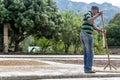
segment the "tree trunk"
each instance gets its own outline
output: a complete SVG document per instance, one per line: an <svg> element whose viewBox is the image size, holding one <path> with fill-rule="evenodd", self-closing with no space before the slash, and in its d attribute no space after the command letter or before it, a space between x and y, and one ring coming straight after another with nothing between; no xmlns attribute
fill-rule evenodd
<svg viewBox="0 0 120 80"><path fill-rule="evenodd" d="M65 48L65 53L68 54L68 53L69 49L68 51L69 47L66 43Z"/></svg>
<svg viewBox="0 0 120 80"><path fill-rule="evenodd" d="M3 52L3 26L1 24L0 27L1 25L0 30L0 35L1 33L0 40L0 52Z"/></svg>
<svg viewBox="0 0 120 80"><path fill-rule="evenodd" d="M14 51L16 51L14 52L21 51L21 46L20 48L19 43L23 41L25 38L26 37L20 37L20 39L18 35L14 41L15 42L14 46L15 45ZM18 39L17 40L17 38L18 38Z"/></svg>
<svg viewBox="0 0 120 80"><path fill-rule="evenodd" d="M74 50L74 54L77 54L77 46L75 46Z"/></svg>
<svg viewBox="0 0 120 80"><path fill-rule="evenodd" d="M14 50L15 52L19 51L19 43L16 42L15 45L15 49Z"/></svg>
<svg viewBox="0 0 120 80"><path fill-rule="evenodd" d="M74 53L76 56L78 54L77 51L79 47L80 46L76 45L75 44Z"/></svg>
<svg viewBox="0 0 120 80"><path fill-rule="evenodd" d="M8 52L8 29L10 25L8 24L10 23L5 23L4 26L3 30L4 28L3 32L4 30L4 51L7 52Z"/></svg>

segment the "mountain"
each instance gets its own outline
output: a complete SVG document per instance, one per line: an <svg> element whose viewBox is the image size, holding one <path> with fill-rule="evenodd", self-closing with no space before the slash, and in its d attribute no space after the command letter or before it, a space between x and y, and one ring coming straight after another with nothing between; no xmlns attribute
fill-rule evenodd
<svg viewBox="0 0 120 80"><path fill-rule="evenodd" d="M93 2L89 4L82 2L74 2L70 0L55 0L59 10L62 11L64 11L68 9L72 11L84 13L90 10L91 6L95 6L94 5L99 7L101 11L104 11L104 18L105 24L108 24L111 18L112 19L115 15L116 13L120 12L120 8L112 5L113 4L108 3L104 2L106 3L100 4Z"/></svg>

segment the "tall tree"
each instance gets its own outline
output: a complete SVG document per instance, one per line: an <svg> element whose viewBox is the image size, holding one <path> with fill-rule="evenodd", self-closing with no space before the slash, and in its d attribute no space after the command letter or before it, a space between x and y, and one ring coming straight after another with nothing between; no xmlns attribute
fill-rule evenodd
<svg viewBox="0 0 120 80"><path fill-rule="evenodd" d="M64 20L64 24L62 25L61 34L62 34L61 37L62 41L64 42L65 52L66 53L70 52L69 51L69 47L72 45L74 45L75 51L74 49L74 53L76 53L77 48L79 44L79 40L80 42L79 38L79 34L80 30L79 32L81 20L80 16L79 16L75 13L70 11L66 11L66 12L62 14Z"/></svg>
<svg viewBox="0 0 120 80"><path fill-rule="evenodd" d="M4 25L2 24L6 24L8 22L9 18L8 17L8 12L6 8L5 10L5 6L2 2L2 0L0 0L0 52L2 52L5 47L5 44L2 44L5 42L3 41L4 39L3 35L4 36L3 31L4 27L3 29ZM7 48L6 47L6 49L7 49Z"/></svg>
<svg viewBox="0 0 120 80"><path fill-rule="evenodd" d="M117 14L116 14L114 18L110 20L109 24L107 28L107 34L108 42L109 46L120 46L120 41L119 43L120 39L120 34L119 36L120 32L120 13L119 13Z"/></svg>
<svg viewBox="0 0 120 80"><path fill-rule="evenodd" d="M43 36L48 37L46 38L51 38L54 33L55 35L55 27L58 27L55 25L59 25L61 21L61 17L58 13L56 5L54 1L52 0L1 0L2 5L4 5L3 10L4 8L4 13L6 12L6 14L5 14L0 13L0 15L1 15L5 15L5 16L8 15L6 19L3 16L3 20L2 20L1 21L2 25L6 20L10 25L11 26L9 30L10 35L9 33L10 39L10 46L15 46L15 47L14 51L18 51L19 47L19 43L25 39L27 37L34 34L38 36L39 38ZM2 18L1 17L1 16L0 17L1 19L2 19Z"/></svg>

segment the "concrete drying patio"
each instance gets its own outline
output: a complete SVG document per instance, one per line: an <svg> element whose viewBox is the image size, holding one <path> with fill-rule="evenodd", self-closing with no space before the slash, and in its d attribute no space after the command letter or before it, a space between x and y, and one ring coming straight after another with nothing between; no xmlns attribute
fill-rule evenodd
<svg viewBox="0 0 120 80"><path fill-rule="evenodd" d="M94 67L94 69L99 70L99 72L92 74L85 74L83 71L83 65L78 64L74 64L62 63L46 60L32 59L28 58L24 59L26 58L0 58L0 80L29 80L46 79L54 79L71 78L96 78L100 77L104 78L113 77L120 77L120 70L118 67L117 70L112 71L108 70L105 71L104 72L103 67Z"/></svg>

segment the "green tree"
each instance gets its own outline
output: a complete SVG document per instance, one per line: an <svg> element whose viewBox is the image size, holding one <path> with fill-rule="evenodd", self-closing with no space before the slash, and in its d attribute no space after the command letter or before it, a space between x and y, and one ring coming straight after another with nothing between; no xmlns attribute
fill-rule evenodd
<svg viewBox="0 0 120 80"><path fill-rule="evenodd" d="M119 23L120 19L120 13L117 13L114 18L110 20L109 24L113 24L120 25L120 21Z"/></svg>
<svg viewBox="0 0 120 80"><path fill-rule="evenodd" d="M94 34L94 48L95 54L105 54L105 47L103 45L103 37L102 33L95 31L94 32L93 36Z"/></svg>
<svg viewBox="0 0 120 80"><path fill-rule="evenodd" d="M4 47L3 40L3 26L6 22L7 24L8 18L8 12L5 8L4 6L5 6L2 2L2 0L0 0L0 51L2 52Z"/></svg>
<svg viewBox="0 0 120 80"><path fill-rule="evenodd" d="M120 41L119 43L120 39L120 34L119 36L120 32L120 13L116 14L114 18L110 20L109 25L107 27L107 37L109 46L120 46Z"/></svg>
<svg viewBox="0 0 120 80"><path fill-rule="evenodd" d="M0 9L2 9L2 12L0 12L0 16L1 22L3 25L5 21L6 22L9 23L11 27L10 27L9 31L10 41L10 46L15 46L14 51L18 51L19 47L19 43L23 41L23 40L29 36L34 34L38 36L40 39L43 35L44 36L47 38L52 38L53 33L54 34L56 37L55 33L57 32L55 31L59 24L62 22L61 17L58 13L56 5L54 1L52 0L1 0L0 3L1 1Z"/></svg>
<svg viewBox="0 0 120 80"><path fill-rule="evenodd" d="M43 20L40 20L40 25L36 27L36 31L34 32L38 31L37 32L36 36L39 38L44 36L45 37L49 39L53 38L53 37L57 38L58 33L59 29L59 26L62 22L62 18L58 11L56 4L53 0L47 0L47 2L48 2L46 6L44 6L41 13L40 14L41 16L39 17Z"/></svg>
<svg viewBox="0 0 120 80"><path fill-rule="evenodd" d="M74 53L76 53L77 47L79 44L79 40L80 42L79 37L79 32L81 31L79 31L81 20L80 15L79 17L76 13L69 11L67 11L63 13L62 14L64 21L64 22L61 27L62 27L61 30L61 38L64 43L65 53L68 53L69 51L70 46L73 45L74 45L75 51L74 49Z"/></svg>
<svg viewBox="0 0 120 80"><path fill-rule="evenodd" d="M112 24L111 24L107 26L107 35L108 45L111 46L120 46L120 41L119 43L120 39L120 34L119 36L120 32L120 25Z"/></svg>
<svg viewBox="0 0 120 80"><path fill-rule="evenodd" d="M72 45L74 46L74 50L73 53L76 54L78 53L78 50L80 46L80 35L79 37L80 33L81 30L79 29L81 29L80 26L82 24L82 20L81 15L75 14L77 13L72 13L73 17L72 21L71 19L72 24L71 24L73 28L72 29Z"/></svg>
<svg viewBox="0 0 120 80"><path fill-rule="evenodd" d="M43 53L47 52L47 49L48 51L51 47L52 43L52 41L47 39L44 37L39 39L37 38L33 38L35 39L35 43L33 44L37 44L35 45L40 47L41 48L37 51Z"/></svg>
<svg viewBox="0 0 120 80"><path fill-rule="evenodd" d="M3 24L8 22L9 20L9 13L7 9L5 8L5 4L3 4L2 0L0 0L0 24Z"/></svg>

